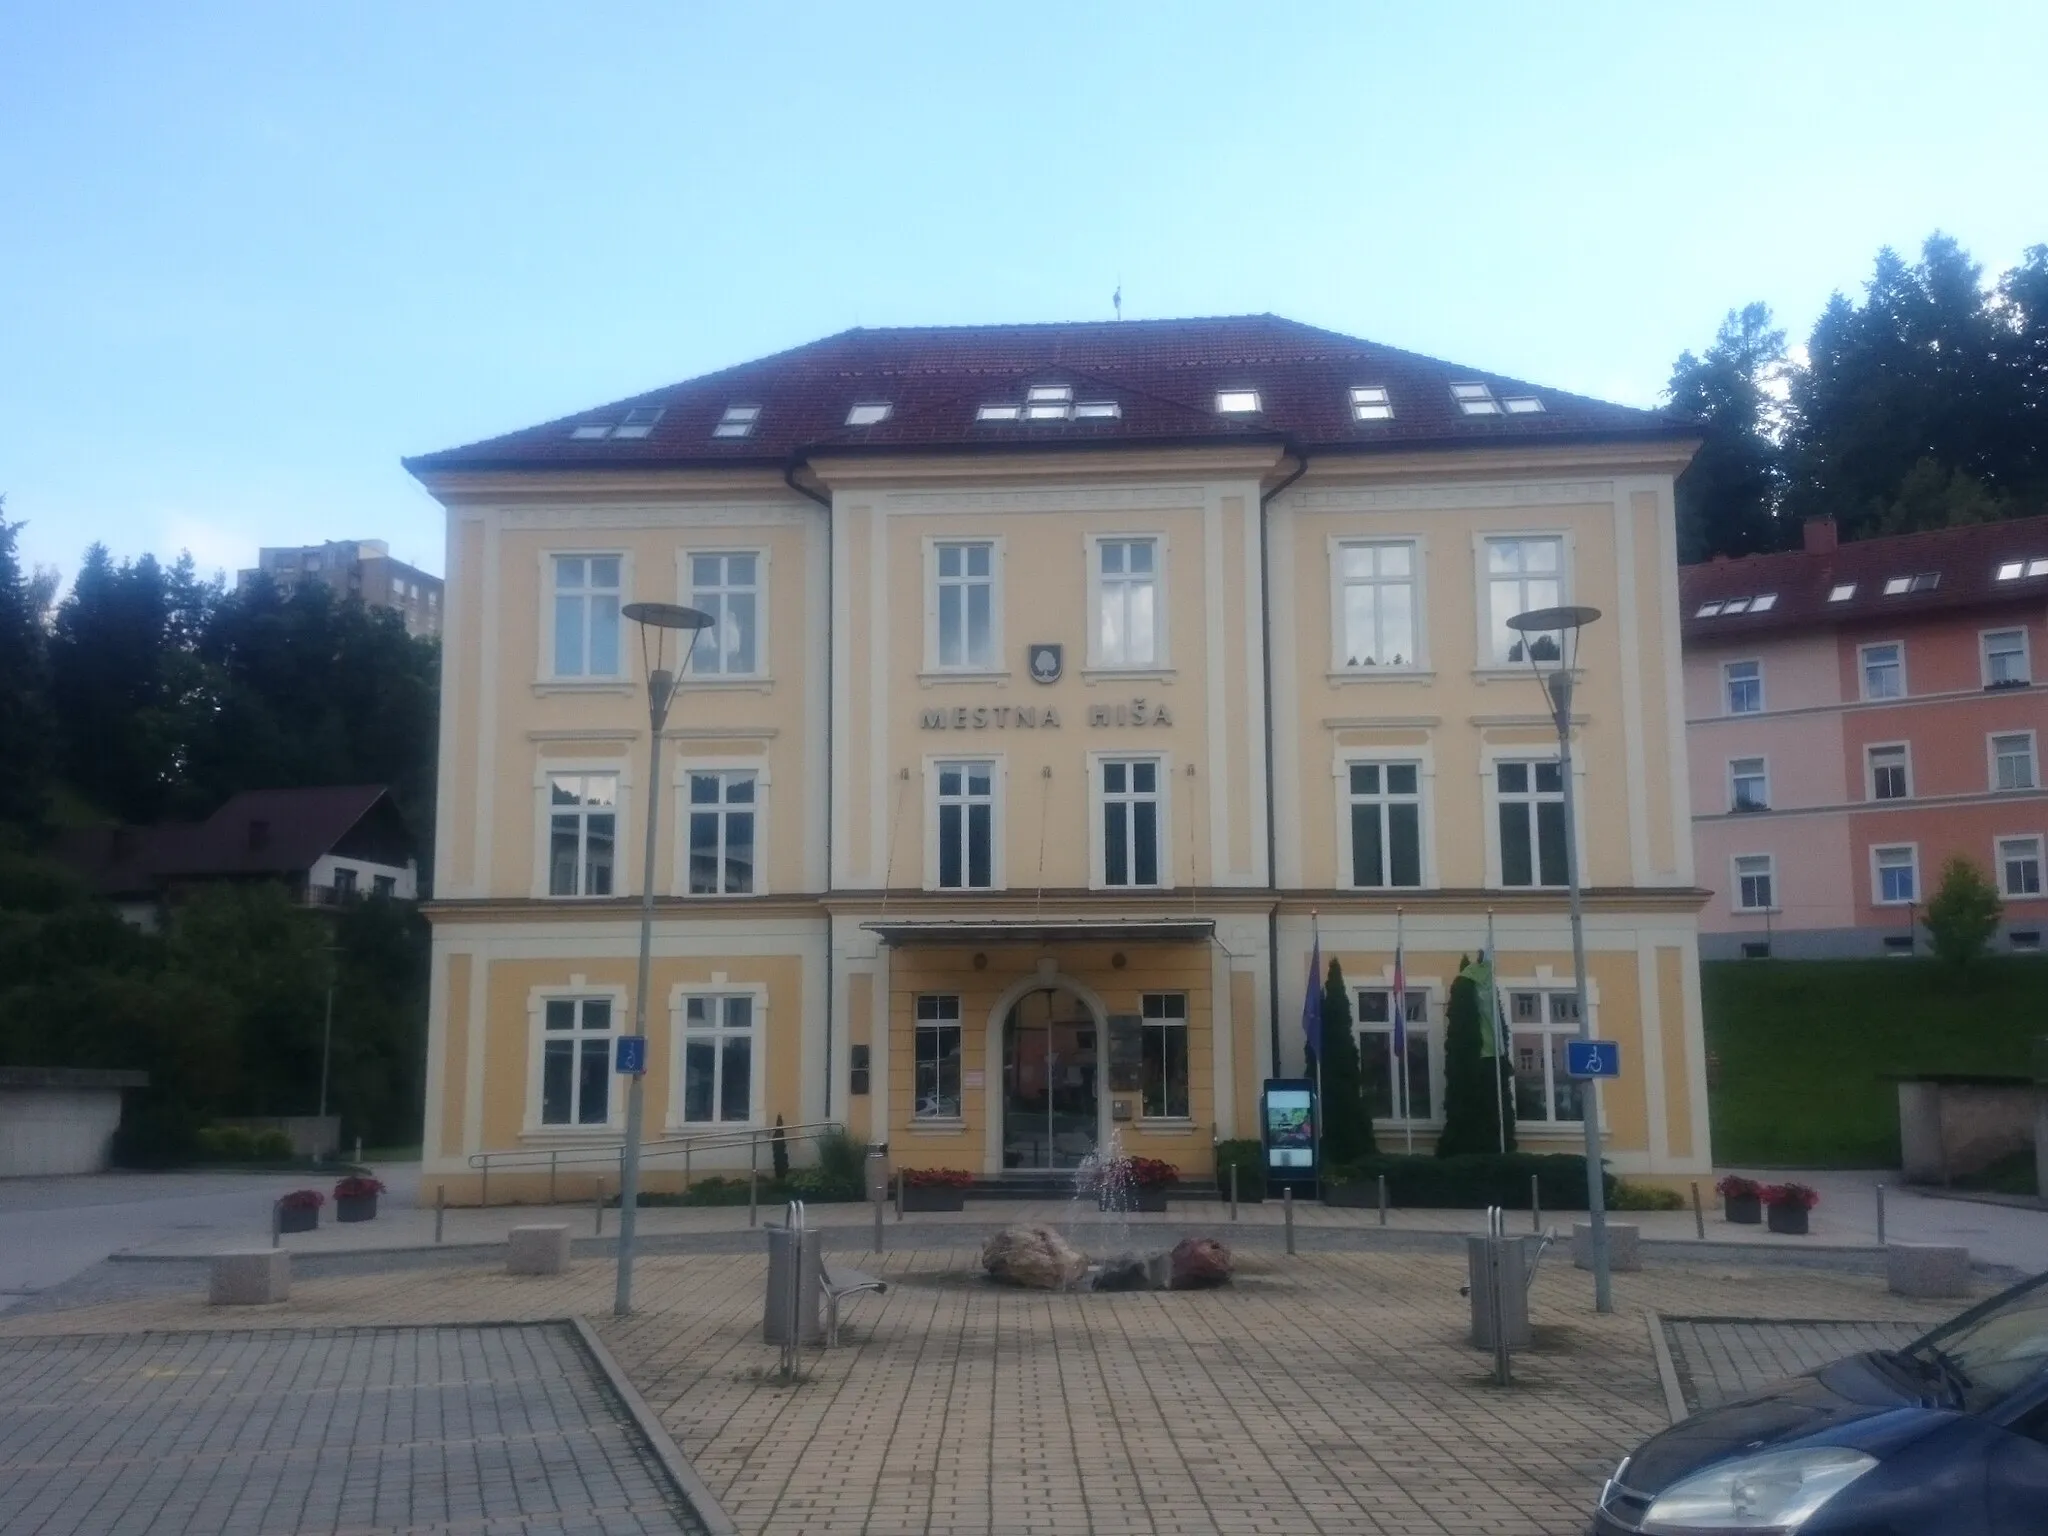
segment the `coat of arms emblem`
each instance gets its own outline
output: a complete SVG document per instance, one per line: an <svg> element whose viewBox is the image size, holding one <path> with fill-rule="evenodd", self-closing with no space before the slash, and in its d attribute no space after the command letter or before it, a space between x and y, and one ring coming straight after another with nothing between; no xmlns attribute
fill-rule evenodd
<svg viewBox="0 0 2048 1536"><path fill-rule="evenodd" d="M1027 649L1029 674L1034 681L1043 684L1055 683L1062 675L1063 647L1055 643L1031 643Z"/></svg>

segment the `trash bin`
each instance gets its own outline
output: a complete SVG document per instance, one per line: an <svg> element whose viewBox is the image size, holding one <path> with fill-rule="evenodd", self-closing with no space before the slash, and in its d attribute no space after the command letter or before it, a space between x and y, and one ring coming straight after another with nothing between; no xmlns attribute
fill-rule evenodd
<svg viewBox="0 0 2048 1536"><path fill-rule="evenodd" d="M870 1146L864 1162L865 1187L866 1197L870 1202L887 1199L890 1180L887 1150L885 1146Z"/></svg>
<svg viewBox="0 0 2048 1536"><path fill-rule="evenodd" d="M1494 1266L1489 1262L1491 1251L1498 1249L1505 1338L1511 1348L1527 1347L1531 1341L1527 1294L1528 1269L1526 1239L1519 1237L1467 1236L1470 1313L1470 1341L1474 1347L1491 1350L1495 1347L1493 1302Z"/></svg>
<svg viewBox="0 0 2048 1536"><path fill-rule="evenodd" d="M821 1280L821 1231L810 1228L789 1229L786 1225L770 1224L765 1227L769 1254L763 1321L763 1342L780 1345L786 1342L790 1275L795 1268L802 1288L798 1310L801 1343L821 1343L824 1337L823 1302Z"/></svg>

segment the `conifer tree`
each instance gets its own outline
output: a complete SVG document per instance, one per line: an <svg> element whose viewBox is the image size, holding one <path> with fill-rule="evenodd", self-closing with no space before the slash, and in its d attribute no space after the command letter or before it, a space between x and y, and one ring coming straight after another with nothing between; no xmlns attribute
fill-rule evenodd
<svg viewBox="0 0 2048 1536"><path fill-rule="evenodd" d="M1322 1007L1321 1091L1323 1111L1323 1160L1326 1167L1351 1163L1373 1155L1375 1149L1371 1121L1363 1099L1360 1062L1350 998L1339 962L1332 958L1328 965Z"/></svg>

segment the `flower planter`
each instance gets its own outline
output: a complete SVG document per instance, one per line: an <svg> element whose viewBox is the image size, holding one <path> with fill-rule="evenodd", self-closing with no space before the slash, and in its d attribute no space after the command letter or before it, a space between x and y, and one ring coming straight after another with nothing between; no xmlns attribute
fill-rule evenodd
<svg viewBox="0 0 2048 1536"><path fill-rule="evenodd" d="M901 1192L902 1210L907 1213L959 1212L964 1210L965 1190L955 1186L936 1185L932 1186L905 1185Z"/></svg>
<svg viewBox="0 0 2048 1536"><path fill-rule="evenodd" d="M1378 1186L1376 1182L1333 1184L1324 1186L1321 1198L1326 1206L1341 1208L1376 1209L1379 1202Z"/></svg>
<svg viewBox="0 0 2048 1536"><path fill-rule="evenodd" d="M337 1220L344 1223L368 1221L376 1218L378 1197L374 1194L357 1197L337 1197L335 1203Z"/></svg>
<svg viewBox="0 0 2048 1536"><path fill-rule="evenodd" d="M1127 1204L1120 1204L1117 1208L1138 1212L1163 1213L1167 1211L1167 1185L1137 1186L1130 1189L1126 1197ZM1098 1194L1098 1209L1105 1211L1112 1209L1109 1193L1103 1192Z"/></svg>
<svg viewBox="0 0 2048 1536"><path fill-rule="evenodd" d="M314 1206L293 1207L287 1206L278 1209L278 1231L285 1234L310 1232L316 1230L319 1223L319 1208Z"/></svg>
<svg viewBox="0 0 2048 1536"><path fill-rule="evenodd" d="M1762 1207L1760 1197L1753 1195L1724 1197L1724 1213L1726 1221L1736 1224L1759 1224L1762 1219Z"/></svg>
<svg viewBox="0 0 2048 1536"><path fill-rule="evenodd" d="M1771 1232L1788 1235L1808 1235L1810 1230L1810 1211L1797 1203L1781 1202L1768 1207L1768 1228Z"/></svg>

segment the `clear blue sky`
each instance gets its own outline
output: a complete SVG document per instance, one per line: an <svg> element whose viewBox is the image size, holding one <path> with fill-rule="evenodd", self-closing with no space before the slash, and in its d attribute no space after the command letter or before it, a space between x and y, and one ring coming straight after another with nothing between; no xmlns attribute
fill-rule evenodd
<svg viewBox="0 0 2048 1536"><path fill-rule="evenodd" d="M441 569L440 516L397 459L527 424L854 325L1106 318L1119 277L1132 317L1266 311L1635 404L1655 402L1679 349L1703 345L1728 307L1764 298L1800 340L1831 289L1859 286L1877 249L1947 229L1994 272L2048 236L2048 4L1421 4L815 4L34 4L0 5L0 484L29 560L71 571L93 538L124 554L190 548L207 569L248 562L258 544L381 535L404 557Z"/></svg>

